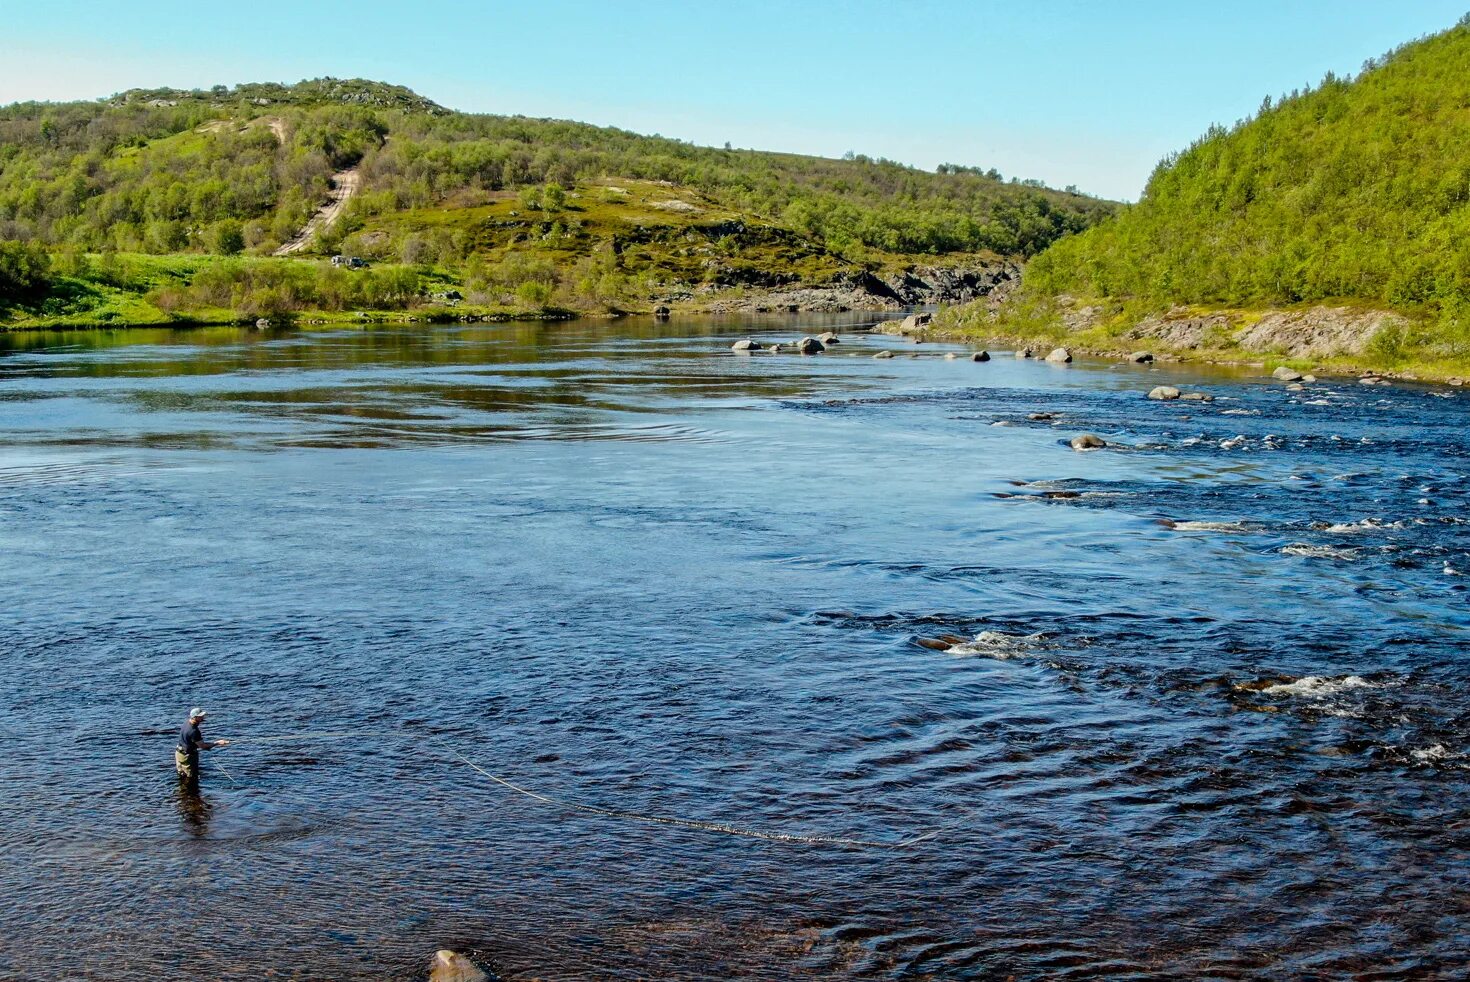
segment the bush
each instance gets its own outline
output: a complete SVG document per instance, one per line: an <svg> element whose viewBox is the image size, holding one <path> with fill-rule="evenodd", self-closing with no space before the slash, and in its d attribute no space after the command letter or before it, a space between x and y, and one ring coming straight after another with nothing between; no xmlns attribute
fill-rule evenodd
<svg viewBox="0 0 1470 982"><path fill-rule="evenodd" d="M51 260L47 252L38 245L16 241L0 241L0 303L11 304L33 299L45 293L50 287Z"/></svg>

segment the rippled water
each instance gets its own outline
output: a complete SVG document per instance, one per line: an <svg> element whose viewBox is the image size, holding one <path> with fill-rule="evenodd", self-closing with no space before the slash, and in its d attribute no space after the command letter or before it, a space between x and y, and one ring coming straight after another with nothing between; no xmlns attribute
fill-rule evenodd
<svg viewBox="0 0 1470 982"><path fill-rule="evenodd" d="M851 335L824 357L730 355L731 333L790 339L839 321L793 320L394 328L276 333L217 330L0 336L0 742L0 977L414 979L440 946L468 951L508 979L691 977L1462 977L1470 968L1470 691L1466 396L1459 391L1327 382L1298 393L1248 374L1090 364L944 361L930 344L919 359L848 358L902 342ZM898 849L773 842L571 811L511 793L453 755L521 786L586 805L770 832L917 844ZM208 733L241 742L206 759L203 803L178 797L171 778L173 733L190 703L212 708ZM1214 394L1213 403L1151 403L1142 393L1163 380ZM1085 430L1121 446L1078 454L1065 441Z"/></svg>

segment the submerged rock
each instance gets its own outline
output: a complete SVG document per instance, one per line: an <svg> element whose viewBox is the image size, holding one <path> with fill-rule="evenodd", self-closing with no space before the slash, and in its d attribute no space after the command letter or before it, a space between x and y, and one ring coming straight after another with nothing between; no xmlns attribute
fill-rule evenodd
<svg viewBox="0 0 1470 982"><path fill-rule="evenodd" d="M953 645L946 641L941 639L917 638L916 643L920 646L932 650L946 651Z"/></svg>
<svg viewBox="0 0 1470 982"><path fill-rule="evenodd" d="M944 355L944 360L957 360L959 356L953 352L949 352Z"/></svg>
<svg viewBox="0 0 1470 982"><path fill-rule="evenodd" d="M1089 433L1085 433L1073 438L1070 442L1070 445L1073 450L1081 451L1085 450L1100 449L1108 446L1107 442L1097 435Z"/></svg>
<svg viewBox="0 0 1470 982"><path fill-rule="evenodd" d="M992 358L987 351L979 351L971 354L970 359L973 362L987 362Z"/></svg>
<svg viewBox="0 0 1470 982"><path fill-rule="evenodd" d="M752 339L744 339L735 342L732 346L732 350L736 352L749 352L762 350L762 345Z"/></svg>
<svg viewBox="0 0 1470 982"><path fill-rule="evenodd" d="M1054 363L1069 363L1074 359L1070 350L1064 347L1059 347L1050 352L1046 357L1046 361Z"/></svg>
<svg viewBox="0 0 1470 982"><path fill-rule="evenodd" d="M489 976L467 957L451 950L443 949L437 952L433 959L429 976L429 982L489 982Z"/></svg>
<svg viewBox="0 0 1470 982"><path fill-rule="evenodd" d="M883 350L873 355L873 359L891 359L895 357L894 353L889 350Z"/></svg>
<svg viewBox="0 0 1470 982"><path fill-rule="evenodd" d="M1214 397L1205 393L1195 392L1182 393L1179 398L1188 401L1195 401L1210 402L1214 401Z"/></svg>
<svg viewBox="0 0 1470 982"><path fill-rule="evenodd" d="M1155 387L1147 393L1147 398L1152 400L1161 401L1177 400L1182 397L1180 390L1174 387L1162 385Z"/></svg>

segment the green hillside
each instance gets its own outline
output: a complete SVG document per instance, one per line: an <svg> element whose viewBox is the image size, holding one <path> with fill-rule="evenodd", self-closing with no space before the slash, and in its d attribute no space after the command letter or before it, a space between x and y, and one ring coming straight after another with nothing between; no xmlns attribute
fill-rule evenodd
<svg viewBox="0 0 1470 982"><path fill-rule="evenodd" d="M1264 103L1256 116L1227 129L1215 126L1189 148L1162 161L1139 202L1087 232L1058 242L1027 266L1025 298L1012 316L1044 322L1048 298L1070 297L1073 308L1096 303L1120 325L1181 305L1253 309L1315 304L1371 306L1407 313L1411 328L1377 340L1379 358L1470 356L1470 23L1469 19L1447 32L1409 44L1366 66L1355 79L1327 77L1317 87Z"/></svg>
<svg viewBox="0 0 1470 982"><path fill-rule="evenodd" d="M0 240L51 253L51 269L89 285L101 255L268 256L294 239L349 172L353 187L341 215L306 242L304 256L346 251L381 264L402 265L462 286L486 284L492 307L527 283L526 269L541 270L529 299L573 306L594 302L637 306L661 295L686 295L697 288L850 281L864 272L900 272L918 261L957 264L1031 255L1113 212L1113 203L948 164L934 173L862 156L834 159L711 147L572 122L452 112L400 87L358 80L321 79L290 86L262 84L199 91L135 90L97 102L18 104L0 108ZM64 317L86 290L48 290L45 270L21 288L0 273L0 301L42 318ZM300 298L304 274L236 264L229 275L248 293L275 289L277 306L314 307L327 287ZM181 273L168 295L149 298L155 309L192 304L192 273ZM178 271L209 267L181 262Z"/></svg>

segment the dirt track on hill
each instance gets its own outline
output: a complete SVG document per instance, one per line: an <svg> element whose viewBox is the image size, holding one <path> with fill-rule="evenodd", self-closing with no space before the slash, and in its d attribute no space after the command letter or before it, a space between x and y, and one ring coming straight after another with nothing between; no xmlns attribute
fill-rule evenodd
<svg viewBox="0 0 1470 982"><path fill-rule="evenodd" d="M361 183L359 169L355 167L335 173L332 178L333 186L329 201L320 208L297 234L273 253L277 256L285 256L304 250L319 232L329 228L339 219L349 200L358 192Z"/></svg>

